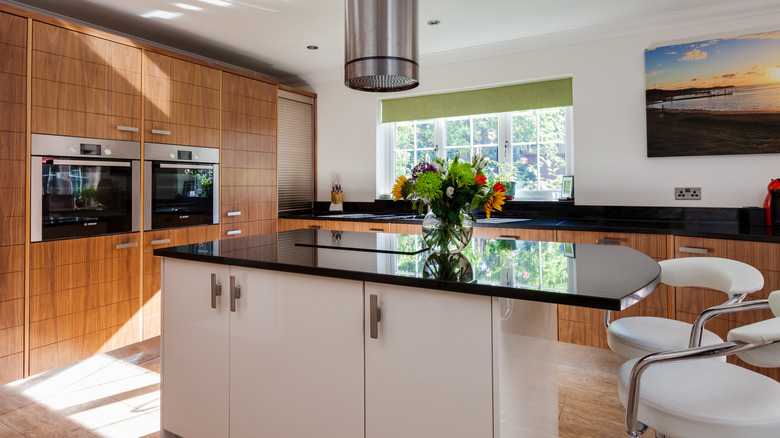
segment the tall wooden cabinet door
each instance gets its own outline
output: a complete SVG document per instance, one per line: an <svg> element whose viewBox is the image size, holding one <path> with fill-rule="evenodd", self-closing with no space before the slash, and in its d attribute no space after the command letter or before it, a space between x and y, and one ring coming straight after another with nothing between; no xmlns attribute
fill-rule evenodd
<svg viewBox="0 0 780 438"><path fill-rule="evenodd" d="M363 287L362 282L232 267L230 273L241 288L235 311L230 313L230 411L230 438L273 437L277 438L316 437L363 438Z"/></svg>
<svg viewBox="0 0 780 438"><path fill-rule="evenodd" d="M145 142L210 147L219 147L219 101L219 70L209 67L155 53L146 50L143 64L144 86Z"/></svg>
<svg viewBox="0 0 780 438"><path fill-rule="evenodd" d="M25 182L25 160L26 102L27 19L0 12L0 100L0 230L0 316L0 385L23 378L24 298Z"/></svg>
<svg viewBox="0 0 780 438"><path fill-rule="evenodd" d="M141 49L39 22L33 23L32 79L32 132L36 133L122 140L140 141L141 103Z"/></svg>
<svg viewBox="0 0 780 438"><path fill-rule="evenodd" d="M170 259L164 259L163 264L163 334L161 346L162 363L161 368L163 387L161 405L161 429L186 438L229 437L229 315L229 268L225 266ZM222 296L212 296L212 275L215 282L222 285Z"/></svg>
<svg viewBox="0 0 780 438"><path fill-rule="evenodd" d="M222 72L222 114L221 195L221 215L222 239L277 231L277 134L276 129L277 113L276 109L277 93L276 86L258 80Z"/></svg>
<svg viewBox="0 0 780 438"><path fill-rule="evenodd" d="M126 233L106 236L33 243L30 250L30 374L36 374L140 341L140 233Z"/></svg>
<svg viewBox="0 0 780 438"><path fill-rule="evenodd" d="M490 297L367 283L365 287L366 399L366 438L493 437L493 422L491 302ZM376 296L380 313L375 334L371 328L376 319L372 315L372 296Z"/></svg>

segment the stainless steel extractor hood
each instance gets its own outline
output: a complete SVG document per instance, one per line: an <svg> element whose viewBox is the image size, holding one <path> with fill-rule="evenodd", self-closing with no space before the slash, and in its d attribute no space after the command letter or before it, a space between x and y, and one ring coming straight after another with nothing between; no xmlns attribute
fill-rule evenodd
<svg viewBox="0 0 780 438"><path fill-rule="evenodd" d="M346 0L345 55L345 85L350 88L363 91L380 92L388 92L408 90L419 85L419 77L417 27L417 0Z"/></svg>

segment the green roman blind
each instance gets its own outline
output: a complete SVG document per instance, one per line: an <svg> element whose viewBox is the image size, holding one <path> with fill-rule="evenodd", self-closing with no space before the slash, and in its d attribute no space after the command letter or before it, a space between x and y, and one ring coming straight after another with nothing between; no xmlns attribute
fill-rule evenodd
<svg viewBox="0 0 780 438"><path fill-rule="evenodd" d="M382 100L382 123L492 113L568 106L572 106L572 78L563 79L457 92Z"/></svg>

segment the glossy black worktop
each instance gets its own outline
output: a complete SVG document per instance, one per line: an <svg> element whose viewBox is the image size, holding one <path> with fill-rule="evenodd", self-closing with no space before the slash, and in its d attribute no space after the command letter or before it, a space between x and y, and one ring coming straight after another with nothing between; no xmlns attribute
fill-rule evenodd
<svg viewBox="0 0 780 438"><path fill-rule="evenodd" d="M337 232L326 230L297 230L153 250L154 255L195 261L389 284L612 310L622 310L644 298L657 287L661 268L652 258L626 247L485 239L474 239L459 257L436 256L426 249L421 236L381 233Z"/></svg>
<svg viewBox="0 0 780 438"><path fill-rule="evenodd" d="M529 229L555 229L576 231L618 232L653 234L667 234L681 236L770 242L780 243L780 227L751 226L745 218L748 209L728 208L622 207L618 206L575 206L569 202L551 202L523 203L513 202L506 205L503 212L495 212L490 220L479 216L474 226ZM422 216L417 215L404 202L378 201L374 203L354 203L345 205L345 213L331 213L326 211L326 205L317 205L310 211L279 213L279 218L387 223L422 223Z"/></svg>

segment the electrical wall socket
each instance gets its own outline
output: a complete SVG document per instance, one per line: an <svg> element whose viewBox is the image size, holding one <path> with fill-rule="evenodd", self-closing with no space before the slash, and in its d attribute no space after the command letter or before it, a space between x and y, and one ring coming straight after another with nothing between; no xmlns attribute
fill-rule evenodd
<svg viewBox="0 0 780 438"><path fill-rule="evenodd" d="M701 200L701 187L675 187L675 200Z"/></svg>

